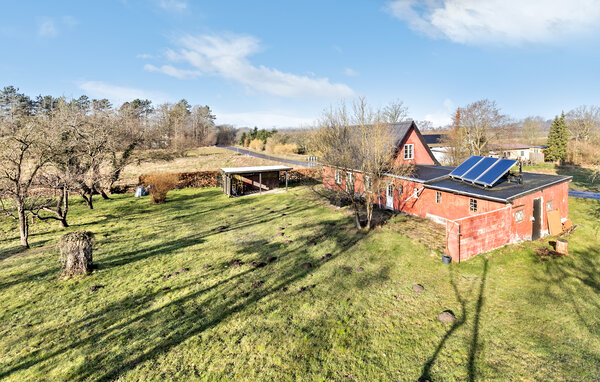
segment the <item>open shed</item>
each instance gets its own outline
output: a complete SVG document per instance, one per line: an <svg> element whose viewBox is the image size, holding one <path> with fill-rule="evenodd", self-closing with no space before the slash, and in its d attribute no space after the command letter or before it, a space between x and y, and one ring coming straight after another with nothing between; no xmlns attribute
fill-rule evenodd
<svg viewBox="0 0 600 382"><path fill-rule="evenodd" d="M239 196L244 195L277 189L279 186L280 172L285 172L285 186L287 192L288 180L288 172L292 167L276 165L271 166L260 166L244 167L222 168L222 184L223 192L230 196Z"/></svg>

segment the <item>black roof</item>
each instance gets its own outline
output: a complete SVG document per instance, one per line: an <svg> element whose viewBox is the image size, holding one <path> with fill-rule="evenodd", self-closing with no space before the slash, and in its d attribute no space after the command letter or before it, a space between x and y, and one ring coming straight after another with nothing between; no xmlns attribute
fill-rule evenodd
<svg viewBox="0 0 600 382"><path fill-rule="evenodd" d="M427 134L422 134L425 141L428 145L437 144L441 143L442 142L442 138L445 137L445 134L433 134L425 133Z"/></svg>
<svg viewBox="0 0 600 382"><path fill-rule="evenodd" d="M405 121L391 124L392 128L392 134L394 141L394 145L398 151L400 149L399 145L405 137L409 131L411 127L415 126L414 127L417 135L421 141L425 149L428 153L432 160L436 165L440 165L438 161L433 154L414 120L408 120L410 121Z"/></svg>
<svg viewBox="0 0 600 382"><path fill-rule="evenodd" d="M432 165L424 165L416 164L418 165L413 165L414 169L413 173L403 176L404 178L408 178L422 182L427 182L441 177L445 177L455 168L446 166Z"/></svg>
<svg viewBox="0 0 600 382"><path fill-rule="evenodd" d="M502 178L494 187L489 188L485 188L477 186L447 177L430 180L425 183L425 187L438 190L469 196L496 201L508 203L517 198L547 187L553 185L571 180L572 176L563 176L546 174L522 172L523 181L521 184L514 182L509 183L507 177Z"/></svg>

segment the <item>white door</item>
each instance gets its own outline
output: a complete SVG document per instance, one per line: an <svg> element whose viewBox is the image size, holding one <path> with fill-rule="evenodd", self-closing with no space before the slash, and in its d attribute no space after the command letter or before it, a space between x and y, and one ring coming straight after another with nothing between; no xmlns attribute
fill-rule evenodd
<svg viewBox="0 0 600 382"><path fill-rule="evenodd" d="M393 198L394 184L389 182L386 188L386 207L392 209L393 209Z"/></svg>

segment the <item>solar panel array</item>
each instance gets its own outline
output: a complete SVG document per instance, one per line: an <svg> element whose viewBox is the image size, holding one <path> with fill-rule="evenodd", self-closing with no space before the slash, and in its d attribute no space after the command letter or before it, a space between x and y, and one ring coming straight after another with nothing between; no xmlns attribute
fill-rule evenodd
<svg viewBox="0 0 600 382"><path fill-rule="evenodd" d="M493 187L497 181L509 171L517 162L516 160L505 159L477 156L472 156L452 171L449 175L452 178L471 183L481 185L487 187Z"/></svg>

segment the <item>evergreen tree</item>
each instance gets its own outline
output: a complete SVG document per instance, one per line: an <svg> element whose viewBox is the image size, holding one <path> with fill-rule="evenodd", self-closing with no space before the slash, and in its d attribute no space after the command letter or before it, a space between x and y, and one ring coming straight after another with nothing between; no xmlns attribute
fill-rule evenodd
<svg viewBox="0 0 600 382"><path fill-rule="evenodd" d="M548 136L547 147L545 151L545 161L564 161L567 155L568 132L565 119L564 111L560 117L556 116L553 122Z"/></svg>

